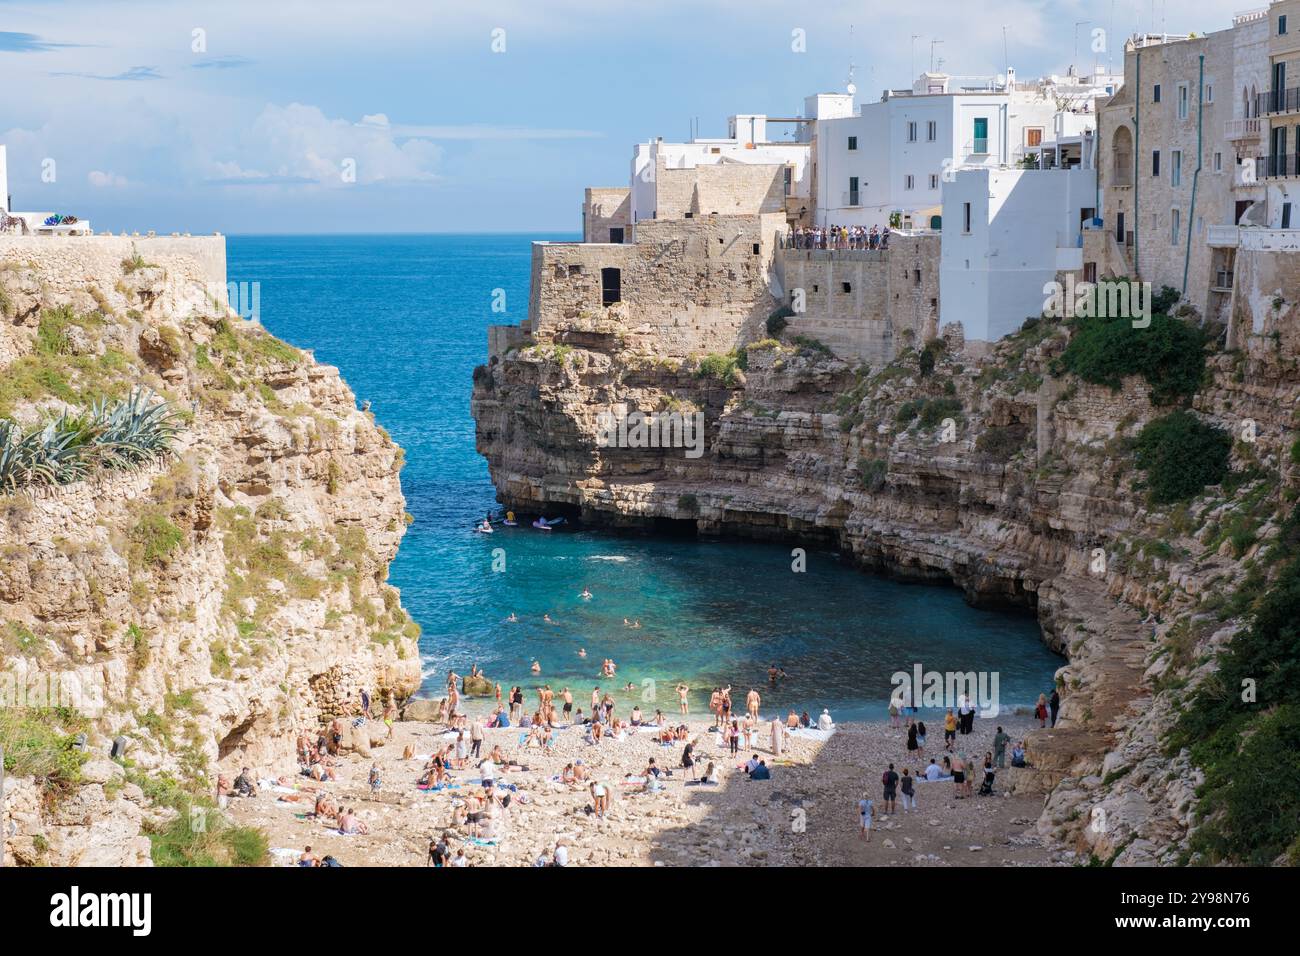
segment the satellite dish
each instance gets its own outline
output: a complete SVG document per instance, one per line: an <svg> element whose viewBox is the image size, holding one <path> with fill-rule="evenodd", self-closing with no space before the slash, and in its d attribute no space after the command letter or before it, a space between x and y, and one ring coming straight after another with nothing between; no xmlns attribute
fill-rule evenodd
<svg viewBox="0 0 1300 956"><path fill-rule="evenodd" d="M850 95L856 94L857 90L856 85L852 83L848 83L846 89L847 93Z"/></svg>

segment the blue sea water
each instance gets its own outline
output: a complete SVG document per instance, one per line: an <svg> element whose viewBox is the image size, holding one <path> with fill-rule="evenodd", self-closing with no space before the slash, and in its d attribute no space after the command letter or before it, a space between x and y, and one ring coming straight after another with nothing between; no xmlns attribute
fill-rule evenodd
<svg viewBox="0 0 1300 956"><path fill-rule="evenodd" d="M806 573L792 573L790 549L779 545L621 536L612 533L502 529L490 536L473 533L474 523L497 505L485 462L476 452L469 408L472 369L486 359L486 326L526 318L531 240L577 236L469 235L231 236L228 241L229 278L260 284L260 320L275 334L338 368L406 452L402 486L414 519L390 572L406 607L423 628L421 643L429 694L438 693L448 667L464 673L475 663L503 686L569 685L584 706L593 686L636 684L637 700L652 686L665 713L675 712L678 680L692 686L692 711L702 711L711 687L730 684L739 703L751 685L764 695L763 712L828 708L837 720L882 718L895 672L921 664L927 670L997 672L1002 707L1030 703L1047 690L1061 659L1043 646L1031 615L970 609L956 588L895 582L861 573L830 552L809 550ZM775 662L790 675L775 688L766 686L766 669ZM619 664L616 682L598 677L605 657ZM493 549L505 550L506 571L493 572ZM529 674L534 659L542 665L540 679ZM504 291L505 314L492 310ZM624 618L640 621L640 629L624 627ZM513 611L520 623L503 623Z"/></svg>

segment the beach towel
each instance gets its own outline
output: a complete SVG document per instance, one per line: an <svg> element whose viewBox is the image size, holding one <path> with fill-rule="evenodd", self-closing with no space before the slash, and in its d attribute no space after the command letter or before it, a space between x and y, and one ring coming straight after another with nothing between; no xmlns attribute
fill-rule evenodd
<svg viewBox="0 0 1300 956"><path fill-rule="evenodd" d="M494 838L486 838L472 837L464 841L475 846L493 847L498 845L498 840Z"/></svg>

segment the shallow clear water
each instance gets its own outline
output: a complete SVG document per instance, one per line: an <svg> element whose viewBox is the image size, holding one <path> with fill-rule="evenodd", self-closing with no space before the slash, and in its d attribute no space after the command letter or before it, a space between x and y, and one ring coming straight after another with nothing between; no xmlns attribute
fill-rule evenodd
<svg viewBox="0 0 1300 956"><path fill-rule="evenodd" d="M571 686L584 708L594 685L634 683L641 700L654 680L658 706L671 714L677 705L672 686L684 679L693 689L692 711L702 710L711 686L731 684L739 708L750 685L764 694L764 708L829 709L836 719L876 719L883 716L894 672L922 664L928 671L997 671L1002 706L1028 704L1049 687L1061 659L1045 648L1030 615L970 609L955 588L899 583L862 574L829 552L809 551L807 573L792 573L788 546L624 536L605 533L502 528L490 536L472 533L474 521L497 506L485 463L476 453L469 404L472 369L486 357L486 326L526 317L531 239L572 236L431 236L229 237L229 279L260 283L261 320L272 332L335 366L408 454L401 480L414 521L390 573L406 607L424 629L421 644L430 693L437 693L448 666L464 673L475 663L500 684ZM790 675L775 688L767 687L766 669L775 662ZM600 663L607 656L619 664L616 682L599 679ZM506 571L493 572L492 550L505 549ZM504 290L506 313L493 312L494 290ZM534 659L543 666L540 680L528 673ZM640 619L640 629L624 628L623 618ZM520 623L502 623L512 611Z"/></svg>

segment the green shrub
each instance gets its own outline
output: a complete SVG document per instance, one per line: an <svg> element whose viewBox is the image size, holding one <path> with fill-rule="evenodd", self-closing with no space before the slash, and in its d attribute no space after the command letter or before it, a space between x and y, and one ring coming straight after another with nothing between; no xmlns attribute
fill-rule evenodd
<svg viewBox="0 0 1300 956"><path fill-rule="evenodd" d="M1221 428L1203 422L1190 411L1179 410L1147 424L1139 434L1136 444L1136 464L1147 473L1147 485L1153 502L1159 504L1175 502L1192 498L1208 485L1218 484L1228 475L1232 436Z"/></svg>
<svg viewBox="0 0 1300 956"><path fill-rule="evenodd" d="M699 363L696 373L698 377L710 379L718 382L727 387L734 387L737 382L737 373L739 369L739 354L735 351L727 353L716 353L705 356Z"/></svg>
<svg viewBox="0 0 1300 956"><path fill-rule="evenodd" d="M1030 432L1029 426L1020 422L1006 426L991 426L978 436L975 444L976 450L994 460L1004 462L1008 461L1018 452L1023 449Z"/></svg>
<svg viewBox="0 0 1300 956"><path fill-rule="evenodd" d="M15 777L34 777L46 792L66 790L79 780L81 767L88 755L74 747L74 735L87 729L88 723L74 712L65 708L28 708L5 706L0 708L0 746L4 751L4 772Z"/></svg>
<svg viewBox="0 0 1300 956"><path fill-rule="evenodd" d="M171 522L166 514L160 509L150 508L142 516L130 532L131 553L138 565L167 565L171 556L184 542L184 532Z"/></svg>
<svg viewBox="0 0 1300 956"><path fill-rule="evenodd" d="M778 339L783 330L787 327L789 318L795 315L794 309L787 305L783 305L771 313L766 320L767 335Z"/></svg>
<svg viewBox="0 0 1300 956"><path fill-rule="evenodd" d="M864 457L859 459L858 468L859 483L866 490L876 492L885 485L888 471L888 462L884 459L868 459Z"/></svg>
<svg viewBox="0 0 1300 956"><path fill-rule="evenodd" d="M1140 375L1149 383L1152 403L1176 404L1190 397L1200 388L1205 372L1205 334L1201 329L1161 313L1154 313L1147 328L1134 328L1131 319L1126 317L1080 319L1065 351L1052 364L1053 373L1072 372L1086 381L1118 389L1127 375Z"/></svg>
<svg viewBox="0 0 1300 956"><path fill-rule="evenodd" d="M936 427L946 418L958 418L962 412L962 405L959 400L949 397L943 397L927 400L920 412L919 421L922 428L928 429Z"/></svg>

